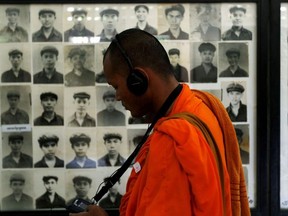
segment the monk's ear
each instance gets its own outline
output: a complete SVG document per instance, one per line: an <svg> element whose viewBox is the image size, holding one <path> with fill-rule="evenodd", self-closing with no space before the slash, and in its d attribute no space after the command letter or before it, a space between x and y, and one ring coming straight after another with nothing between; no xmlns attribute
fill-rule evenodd
<svg viewBox="0 0 288 216"><path fill-rule="evenodd" d="M127 81L127 86L130 91L134 94L139 96L145 93L148 87L149 79L149 77L147 73L143 68L139 67L134 67L128 76Z"/></svg>

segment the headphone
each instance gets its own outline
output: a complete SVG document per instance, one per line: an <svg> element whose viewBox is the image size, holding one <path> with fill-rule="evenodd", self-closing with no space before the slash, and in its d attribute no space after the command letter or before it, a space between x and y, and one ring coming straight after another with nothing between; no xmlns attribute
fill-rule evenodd
<svg viewBox="0 0 288 216"><path fill-rule="evenodd" d="M131 60L124 49L120 43L118 36L119 38L118 33L113 40L114 42L117 46L125 60L129 68L130 72L128 76L126 81L129 91L133 93L135 95L139 96L143 95L146 91L148 87L148 80L146 76L140 70L135 68L132 64Z"/></svg>

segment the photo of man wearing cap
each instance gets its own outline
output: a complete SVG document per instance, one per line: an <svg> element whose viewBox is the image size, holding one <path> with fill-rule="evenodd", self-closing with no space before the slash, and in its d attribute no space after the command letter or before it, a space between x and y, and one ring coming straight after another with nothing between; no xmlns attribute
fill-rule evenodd
<svg viewBox="0 0 288 216"><path fill-rule="evenodd" d="M2 210L19 211L32 210L33 208L33 198L29 195L25 193L24 194L26 180L24 175L21 173L17 172L10 175L9 182L10 182L9 187L11 188L12 192L12 193L7 196L3 197L2 202Z"/></svg>
<svg viewBox="0 0 288 216"><path fill-rule="evenodd" d="M11 42L28 42L28 33L23 27L19 26L18 22L19 22L20 9L16 7L7 7L5 11L6 17L8 21L8 22L7 26L0 30L0 43Z"/></svg>
<svg viewBox="0 0 288 216"><path fill-rule="evenodd" d="M247 105L242 103L241 98L242 100L243 94L243 93L245 90L244 86L242 84L235 82L233 82L229 84L226 89L228 97L230 101L229 106L225 108L232 122L246 122L247 120Z"/></svg>
<svg viewBox="0 0 288 216"><path fill-rule="evenodd" d="M62 209L66 207L66 203L65 199L56 192L57 191L58 177L54 175L47 175L42 178L46 192L39 197L35 199L36 209L45 209L62 208Z"/></svg>
<svg viewBox="0 0 288 216"><path fill-rule="evenodd" d="M87 153L89 149L91 140L90 136L84 133L75 133L69 138L70 144L71 142L71 147L75 154L75 156L73 160L66 164L66 168L69 169L92 168L96 168L96 161L95 161L91 159L87 156Z"/></svg>
<svg viewBox="0 0 288 216"><path fill-rule="evenodd" d="M243 27L243 21L245 17L246 13L246 9L244 6L238 5L234 5L236 6L232 6L229 10L230 14L230 18L232 22L232 27L226 31L222 34L222 40L226 41L227 40L252 40L252 32L249 30Z"/></svg>
<svg viewBox="0 0 288 216"><path fill-rule="evenodd" d="M230 47L232 48L228 48L225 53L227 58L228 64L229 64L228 68L221 72L220 73L219 77L248 77L248 75L247 71L240 67L239 64L241 53L240 54L240 49L235 47Z"/></svg>
<svg viewBox="0 0 288 216"><path fill-rule="evenodd" d="M38 13L38 18L42 26L41 27L38 31L34 32L32 36L32 41L35 42L61 42L63 41L63 37L61 32L57 30L54 26L54 22L56 21L56 12L53 10L49 8L44 8L46 9L41 9Z"/></svg>
<svg viewBox="0 0 288 216"><path fill-rule="evenodd" d="M68 52L68 58L73 67L72 71L68 72L65 76L65 85L69 87L78 86L95 86L95 72L87 68L85 64L87 59L87 53L86 49L83 48L83 46L73 46ZM92 48L94 51L94 47L89 45L86 47L87 49ZM65 47L68 48L70 47Z"/></svg>
<svg viewBox="0 0 288 216"><path fill-rule="evenodd" d="M196 13L195 17L191 16L191 19L199 20L198 21L198 25L197 27L193 29L191 34L194 35L198 32L200 36L199 41L220 41L221 39L221 31L219 27L218 26L220 26L220 23L217 23L217 16L219 12L217 7L216 7L212 4L198 4L195 9ZM194 20L191 20L192 24ZM216 27L215 24L218 24Z"/></svg>
<svg viewBox="0 0 288 216"><path fill-rule="evenodd" d="M95 118L91 117L87 112L87 110L90 105L90 99L91 95L86 92L77 92L73 94L73 104L75 105L76 109L75 113L72 115L68 121L68 126L73 127L95 127L96 125L96 123Z"/></svg>
<svg viewBox="0 0 288 216"><path fill-rule="evenodd" d="M31 74L27 71L21 68L21 67L23 60L23 53L21 50L17 49L11 49L8 54L10 63L11 63L12 68L8 70L3 72L1 76L1 81L2 83L17 82L21 83L26 82L31 82Z"/></svg>
<svg viewBox="0 0 288 216"><path fill-rule="evenodd" d="M88 11L84 9L81 8L77 9L77 8L71 12L71 14L73 21L74 24L72 28L69 29L64 32L64 41L67 42L71 42L84 41L84 38L84 37L88 39L92 37L94 37L94 32L88 29L87 28L85 24L86 24ZM81 38L82 38L83 38L82 41Z"/></svg>
<svg viewBox="0 0 288 216"><path fill-rule="evenodd" d="M54 167L55 168L64 167L64 161L55 155L57 154L59 137L57 135L48 133L40 136L38 139L39 146L42 151L44 155L41 160L37 161L34 165L35 168L50 168Z"/></svg>
<svg viewBox="0 0 288 216"><path fill-rule="evenodd" d="M56 64L58 60L59 51L58 50L55 46L45 46L41 49L40 54L43 67L42 71L36 73L33 77L33 83L36 84L62 84L63 82L63 74L56 70Z"/></svg>
<svg viewBox="0 0 288 216"><path fill-rule="evenodd" d="M105 107L105 109L101 110L97 113L97 125L100 126L124 126L125 124L125 114L117 109L115 107L117 102L116 98L116 94L115 90L110 89L106 91L105 91L102 97Z"/></svg>
<svg viewBox="0 0 288 216"><path fill-rule="evenodd" d="M2 125L17 124L29 124L29 116L27 112L23 110L18 107L20 101L21 95L19 90L15 89L16 90L9 90L6 95L9 105L9 109L1 114L1 123Z"/></svg>
<svg viewBox="0 0 288 216"><path fill-rule="evenodd" d="M119 191L121 179L119 179L108 191L107 195L104 196L99 202L99 206L103 208L104 209L118 209L120 205L122 197L123 196ZM102 180L107 183L108 177L106 177Z"/></svg>
<svg viewBox="0 0 288 216"><path fill-rule="evenodd" d="M239 146L240 153L242 164L249 164L249 142L248 144L244 142L244 127L248 126L246 125L236 125L238 126L234 126L237 138L237 139Z"/></svg>
<svg viewBox="0 0 288 216"><path fill-rule="evenodd" d="M126 159L121 155L119 151L121 147L122 141L122 136L120 133L112 132L108 132L110 133L105 133L103 137L104 144L107 151L107 152L105 155L98 159L97 163L99 167L108 166L120 166L124 163Z"/></svg>
<svg viewBox="0 0 288 216"><path fill-rule="evenodd" d="M33 160L31 156L27 154L22 152L22 150L24 143L24 138L23 134L14 132L7 136L7 142L10 148L10 153L6 156L3 159L3 168L32 168L33 166ZM26 143L25 143L26 145L28 144Z"/></svg>
<svg viewBox="0 0 288 216"><path fill-rule="evenodd" d="M73 198L68 200L66 205L68 206L72 204L76 199L82 199L87 201L91 201L91 199L88 194L91 188L92 180L91 178L83 175L78 175L74 177L73 176L72 183L73 181L73 186L76 193L76 196Z"/></svg>
<svg viewBox="0 0 288 216"><path fill-rule="evenodd" d="M159 35L163 37L163 39L172 40L188 40L189 38L189 34L181 29L181 22L183 21L184 17L185 9L183 5L181 4L177 4L169 6L165 10L165 16L169 26L169 29Z"/></svg>
<svg viewBox="0 0 288 216"><path fill-rule="evenodd" d="M55 107L57 104L58 99L58 95L56 93L52 92L44 92L40 94L40 99L43 110L42 115L38 117L34 120L34 125L37 126L47 126L64 125L64 121L62 116L58 115L55 111Z"/></svg>
<svg viewBox="0 0 288 216"><path fill-rule="evenodd" d="M101 23L102 21L103 27L103 28L100 34L96 36L100 37L100 42L108 42L112 41L112 40L118 32L117 31L116 26L118 22L119 16L119 11L115 9L111 8L106 8L108 9L103 9L100 13Z"/></svg>
<svg viewBox="0 0 288 216"><path fill-rule="evenodd" d="M148 24L147 18L149 14L149 7L146 5L139 4L141 5L136 5L134 8L135 16L136 14L137 22L135 28L143 30L153 35L157 35L158 34L158 30L154 27Z"/></svg>
<svg viewBox="0 0 288 216"><path fill-rule="evenodd" d="M187 69L183 66L179 64L180 60L180 50L176 48L172 48L168 50L168 54L171 66L172 66L174 74L176 78L179 82L188 82L188 73Z"/></svg>
<svg viewBox="0 0 288 216"><path fill-rule="evenodd" d="M216 48L215 45L209 42L204 42L206 43L202 43L198 46L198 50L200 55L201 60L201 64L197 66L190 71L191 82L194 83L216 83L217 81L217 68L213 63L213 59L215 55Z"/></svg>

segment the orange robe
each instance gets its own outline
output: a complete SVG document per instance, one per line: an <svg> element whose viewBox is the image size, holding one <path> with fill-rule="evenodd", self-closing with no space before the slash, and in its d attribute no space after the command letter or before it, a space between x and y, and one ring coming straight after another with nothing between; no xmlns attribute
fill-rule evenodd
<svg viewBox="0 0 288 216"><path fill-rule="evenodd" d="M183 89L178 98L176 99L170 112L167 116L171 116L176 113L185 112L189 112L195 114L208 125L215 139L220 150L224 167L225 192L226 206L223 208L220 180L218 176L217 166L212 152L203 135L199 130L184 119L170 119L168 120L164 117L157 122L152 133L141 149L134 162L141 164L141 170L137 173L133 168L127 184L126 194L122 198L120 209L120 216L205 216L223 216L225 207L226 215L231 215L230 186L229 177L225 163L223 137L220 127L216 118L206 105L190 90L189 86L184 84Z"/></svg>

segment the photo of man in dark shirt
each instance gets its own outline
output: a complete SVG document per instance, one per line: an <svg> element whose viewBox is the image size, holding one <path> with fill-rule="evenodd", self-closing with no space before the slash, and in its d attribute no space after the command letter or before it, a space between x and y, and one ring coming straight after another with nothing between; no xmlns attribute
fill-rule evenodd
<svg viewBox="0 0 288 216"><path fill-rule="evenodd" d="M96 36L100 37L100 42L111 42L112 40L118 32L117 31L116 26L118 22L119 16L119 11L115 9L109 8L102 10L100 13L101 20L103 25L103 28L100 34Z"/></svg>
<svg viewBox="0 0 288 216"><path fill-rule="evenodd" d="M22 152L22 148L24 144L24 136L20 133L18 133L14 132L16 133L11 133L8 137L8 144L11 150L10 154L4 157L3 160L3 168L32 168L33 166L33 160L31 156L27 154Z"/></svg>
<svg viewBox="0 0 288 216"><path fill-rule="evenodd" d="M172 6L165 9L165 16L167 21L169 25L169 29L165 32L161 33L160 36L163 36L163 39L172 40L188 40L189 38L189 34L186 32L185 32L182 30L180 25L184 18L185 9L183 5L181 4L175 4L177 5L172 5Z"/></svg>
<svg viewBox="0 0 288 216"><path fill-rule="evenodd" d="M95 86L95 72L87 68L86 68L85 64L86 60L86 54L87 54L86 50L82 48L79 46L70 49L68 56L73 67L72 71L68 72L65 76L65 85L69 87L78 86Z"/></svg>
<svg viewBox="0 0 288 216"><path fill-rule="evenodd" d="M94 32L86 28L85 23L87 19L87 14L88 14L87 10L80 8L81 9L76 9L71 12L74 24L73 27L64 32L64 40L65 42L69 42L86 41L82 38L86 37L88 42L91 37L94 37Z"/></svg>
<svg viewBox="0 0 288 216"><path fill-rule="evenodd" d="M118 209L120 205L122 197L122 194L119 193L120 182L120 178L108 191L108 194L99 201L99 206L100 206L105 209ZM105 183L107 181L105 177L104 180Z"/></svg>
<svg viewBox="0 0 288 216"><path fill-rule="evenodd" d="M33 82L36 84L59 84L63 83L63 74L57 71L56 68L56 64L58 60L58 55L59 53L57 48L53 46L46 46L41 49L40 54L43 67L42 71L41 71L37 73L33 76Z"/></svg>
<svg viewBox="0 0 288 216"><path fill-rule="evenodd" d="M29 116L27 112L19 108L18 107L20 100L20 93L19 91L15 89L16 90L10 90L6 95L9 105L9 109L1 114L1 123L2 125L17 124L29 124Z"/></svg>
<svg viewBox="0 0 288 216"><path fill-rule="evenodd" d="M171 66L173 67L173 71L176 78L179 82L188 82L188 73L187 69L183 66L179 64L180 60L180 50L176 48L171 48L173 49L169 49L168 54Z"/></svg>
<svg viewBox="0 0 288 216"><path fill-rule="evenodd" d="M216 83L217 81L217 67L212 63L216 49L215 45L209 42L206 43L201 43L198 48L198 50L200 54L201 60L201 64L197 66L190 71L191 82L198 83Z"/></svg>
<svg viewBox="0 0 288 216"><path fill-rule="evenodd" d="M239 66L240 54L240 50L237 48L234 47L227 49L226 54L227 60L229 65L228 68L221 72L220 73L219 77L248 77L248 73L244 69Z"/></svg>
<svg viewBox="0 0 288 216"><path fill-rule="evenodd" d="M64 125L64 122L63 117L59 115L54 111L57 104L58 99L58 95L52 92L42 92L40 96L41 104L43 108L43 110L42 115L38 117L34 120L34 124L35 126L39 126Z"/></svg>
<svg viewBox="0 0 288 216"><path fill-rule="evenodd" d="M149 7L146 5L139 4L141 5L136 5L134 8L135 16L136 14L137 22L135 28L143 30L153 35L157 35L158 34L158 30L154 27L150 25L149 24L147 20L147 16L149 15Z"/></svg>
<svg viewBox="0 0 288 216"><path fill-rule="evenodd" d="M232 27L228 30L222 34L222 40L252 40L252 32L249 30L243 27L243 20L246 14L246 8L240 5L238 5L231 7L229 10L230 14L230 18L232 22Z"/></svg>
<svg viewBox="0 0 288 216"><path fill-rule="evenodd" d="M6 83L13 82L21 82L19 83L27 82L31 82L31 74L27 71L21 68L21 65L23 61L23 53L21 50L17 49L13 49L8 52L9 59L10 63L11 61L11 66L12 66L10 70L4 71L2 75L1 76L1 82Z"/></svg>
<svg viewBox="0 0 288 216"><path fill-rule="evenodd" d="M28 42L28 32L22 27L18 25L19 19L20 9L15 7L8 7L5 11L8 22L7 26L0 30L0 43L11 42Z"/></svg>
<svg viewBox="0 0 288 216"><path fill-rule="evenodd" d="M39 146L43 152L44 155L41 160L35 163L34 167L43 168L49 168L53 167L55 168L64 167L64 161L58 157L56 155L58 147L58 144L59 138L57 135L53 134L44 134L46 135L41 135L38 139Z"/></svg>
<svg viewBox="0 0 288 216"><path fill-rule="evenodd" d="M230 99L230 103L228 107L226 107L226 110L232 122L246 122L247 120L247 105L242 103L241 99L242 99L245 88L241 84L234 82L233 82L228 85L226 90L229 98Z"/></svg>
<svg viewBox="0 0 288 216"><path fill-rule="evenodd" d="M96 168L96 161L93 160L88 157L87 154L90 146L91 138L87 134L83 133L75 133L77 134L73 134L69 139L70 143L71 143L71 147L73 150L75 154L75 156L73 160L66 164L66 168L71 169L91 168Z"/></svg>
<svg viewBox="0 0 288 216"><path fill-rule="evenodd" d="M87 201L91 201L91 199L88 195L89 192L91 188L92 180L92 179L86 176L80 175L76 175L72 180L74 189L76 193L76 196L73 198L67 201L67 206L71 205L74 201L74 200L78 199L82 199Z"/></svg>
<svg viewBox="0 0 288 216"><path fill-rule="evenodd" d="M29 195L25 193L24 192L26 180L23 174L18 172L17 173L13 173L10 177L10 183L9 185L12 191L10 195L3 197L2 202L2 210L15 211L19 211L32 210L33 208L33 198Z"/></svg>
<svg viewBox="0 0 288 216"><path fill-rule="evenodd" d="M122 135L118 133L116 133L110 132L112 133L108 133L104 134L103 138L104 144L106 148L107 152L104 156L98 159L97 163L99 167L106 166L120 166L124 163L126 159L119 153L120 147L121 149L122 139Z"/></svg>
<svg viewBox="0 0 288 216"><path fill-rule="evenodd" d="M56 187L58 183L58 177L53 175L47 175L42 178L46 192L42 195L40 197L36 198L36 209L45 209L62 208L62 209L66 207L66 203L65 199L56 192Z"/></svg>
<svg viewBox="0 0 288 216"><path fill-rule="evenodd" d="M97 125L100 126L124 126L125 124L125 114L117 109L115 107L117 102L116 97L116 92L113 90L109 90L105 92L104 93L102 97L104 103L106 107L106 108L102 110L97 113Z"/></svg>
<svg viewBox="0 0 288 216"><path fill-rule="evenodd" d="M35 42L62 42L63 38L61 33L54 27L54 23L56 19L56 12L53 10L48 8L46 9L41 9L38 14L39 21L41 22L42 26L39 30L32 34L32 41Z"/></svg>

